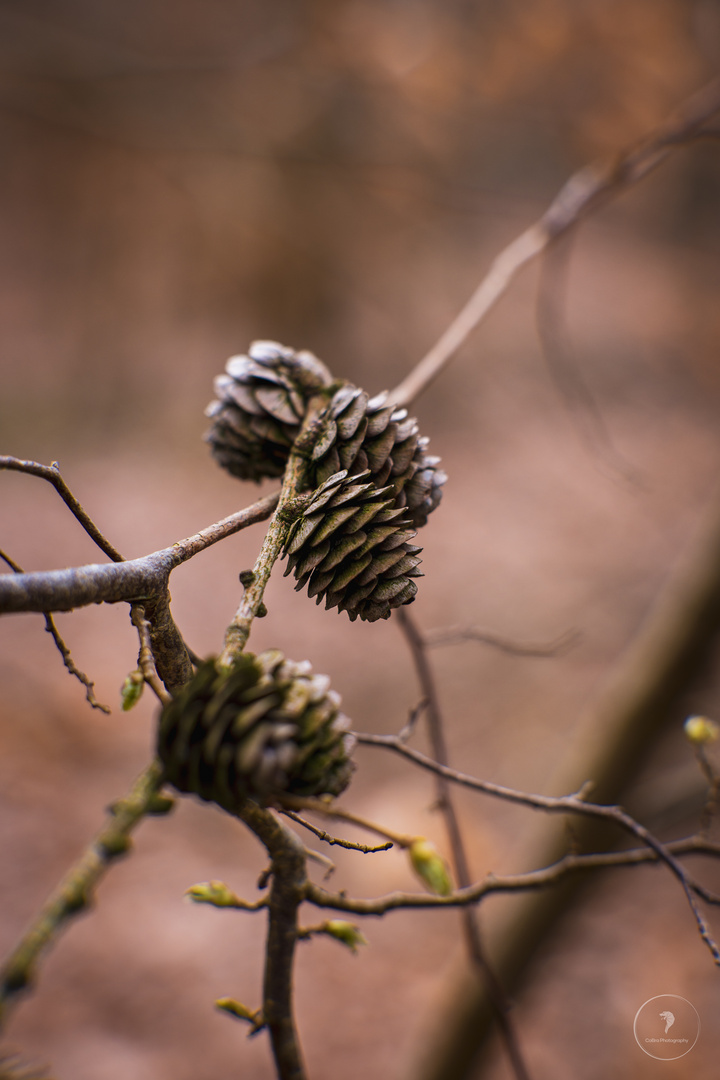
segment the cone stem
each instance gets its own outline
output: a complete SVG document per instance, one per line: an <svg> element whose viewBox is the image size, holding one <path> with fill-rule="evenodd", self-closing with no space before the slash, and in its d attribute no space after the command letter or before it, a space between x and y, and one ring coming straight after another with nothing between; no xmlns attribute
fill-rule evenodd
<svg viewBox="0 0 720 1080"><path fill-rule="evenodd" d="M231 669L235 660L245 648L254 618L265 614L263 595L274 565L281 552L291 524L306 505L306 498L300 494L306 485L309 461L315 442L323 435L324 425L317 418L328 403L329 393L322 393L311 398L301 431L292 448L285 471L277 508L273 516L240 604L226 632L224 649L217 662L219 668Z"/></svg>

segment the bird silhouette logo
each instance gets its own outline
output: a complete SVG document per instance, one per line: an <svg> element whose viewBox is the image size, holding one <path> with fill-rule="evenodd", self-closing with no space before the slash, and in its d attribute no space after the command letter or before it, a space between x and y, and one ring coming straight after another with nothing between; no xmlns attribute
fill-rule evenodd
<svg viewBox="0 0 720 1080"><path fill-rule="evenodd" d="M659 1014L660 1018L665 1021L665 1034L667 1034L670 1028L675 1022L675 1017L673 1013L669 1010L665 1010Z"/></svg>

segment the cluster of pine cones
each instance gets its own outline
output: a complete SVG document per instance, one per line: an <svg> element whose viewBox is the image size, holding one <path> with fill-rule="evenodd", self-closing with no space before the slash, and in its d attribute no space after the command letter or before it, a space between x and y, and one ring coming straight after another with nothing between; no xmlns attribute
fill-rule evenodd
<svg viewBox="0 0 720 1080"><path fill-rule="evenodd" d="M415 599L420 549L411 542L440 500L446 478L406 409L389 405L387 393L370 398L361 388L334 380L327 368L310 352L297 352L273 342L254 342L246 356L234 356L214 384L217 397L206 411L213 422L206 437L218 462L234 476L255 481L283 475L290 453L300 434L310 402L322 408L309 431L307 471L307 500L286 537L287 571L319 601L367 621L387 618L393 609ZM230 672L219 669L213 659L201 663L191 681L161 710L157 749L168 782L181 792L192 792L234 813L245 798L266 804L284 793L308 796L340 793L348 784L352 770L350 725L326 676L313 675L309 664L288 662L276 649L259 654L241 653Z"/></svg>
<svg viewBox="0 0 720 1080"><path fill-rule="evenodd" d="M213 422L206 436L217 462L235 476L256 481L281 475L302 424L310 398L323 393L328 401L317 422L322 434L313 447L309 468L310 503L292 527L286 546L288 572L294 572L298 590L307 585L309 596L369 622L389 617L392 609L415 599L420 549L409 542L440 501L446 477L438 458L427 453L428 439L420 436L416 420L404 409L388 404L386 392L373 398L350 383L336 383L323 363L307 351L298 352L274 342L254 341L247 355L232 357L214 384L216 398L206 412Z"/></svg>

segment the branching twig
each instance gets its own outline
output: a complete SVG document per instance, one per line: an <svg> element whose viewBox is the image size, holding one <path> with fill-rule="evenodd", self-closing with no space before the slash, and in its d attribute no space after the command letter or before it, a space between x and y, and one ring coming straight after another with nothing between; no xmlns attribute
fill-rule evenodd
<svg viewBox="0 0 720 1080"><path fill-rule="evenodd" d="M277 493L259 500L250 506L171 546L137 559L111 564L94 564L68 569L44 571L0 578L0 614L35 611L66 611L91 604L124 602L159 597L165 593L169 576L174 569L200 552L231 535L270 516L277 503Z"/></svg>
<svg viewBox="0 0 720 1080"><path fill-rule="evenodd" d="M0 970L0 1018L4 1018L12 998L32 982L40 955L53 943L59 932L70 918L86 909L91 902L95 888L113 861L128 851L132 831L152 808L162 782L162 771L159 763L153 762L138 778L127 795L113 806L110 819L76 864L68 872L23 936Z"/></svg>
<svg viewBox="0 0 720 1080"><path fill-rule="evenodd" d="M51 635L56 646L61 655L65 666L69 673L80 681L86 690L86 699L91 707L109 715L111 711L109 707L99 702L94 693L94 682L82 671L76 666L72 659L71 652L59 632L51 614L45 613L44 615L46 630ZM4 552L0 551L0 558L17 574L23 573L22 568Z"/></svg>
<svg viewBox="0 0 720 1080"><path fill-rule="evenodd" d="M284 809L280 812L312 833L319 839L331 846L339 846L346 849L359 851L363 853L375 853L388 850L393 847L393 841L389 840L382 844L374 846L369 846L335 837L316 827L289 809Z"/></svg>
<svg viewBox="0 0 720 1080"><path fill-rule="evenodd" d="M305 894L307 900L317 906L365 916L380 916L395 910L476 905L490 895L531 892L557 885L569 875L590 870L630 867L663 861L657 851L646 848L625 851L585 854L568 853L550 866L519 874L503 876L489 874L481 881L443 896L421 893L395 892L370 900L349 897L342 893L332 893L310 882L306 885ZM720 858L720 843L713 843L699 835L663 845L663 854L673 858L678 855L701 854ZM720 899L709 894L700 886L693 883L690 887L709 902L720 903Z"/></svg>
<svg viewBox="0 0 720 1080"><path fill-rule="evenodd" d="M571 813L612 822L652 848L680 882L695 917L701 937L708 947L716 964L720 967L720 950L710 935L704 919L693 897L689 880L683 868L657 839L643 826L637 822L619 806L602 805L586 802L582 791L568 796L552 797L520 792L503 786L480 780L449 768L408 747L393 735L362 734L355 734L359 742L368 745L383 746L396 752L435 774L459 784L508 801L553 813Z"/></svg>
<svg viewBox="0 0 720 1080"><path fill-rule="evenodd" d="M164 687L158 675L154 658L151 640L151 624L145 617L145 611L143 606L139 604L132 604L131 609L131 620L138 632L140 643L140 648L138 658L138 666L143 676L145 683L150 686L162 704L166 704L171 700L171 696Z"/></svg>
<svg viewBox="0 0 720 1080"><path fill-rule="evenodd" d="M294 955L298 932L298 909L304 897L307 882L305 851L298 838L269 811L247 800L239 809L238 814L263 843L272 857L272 881L268 904L269 917L266 955L262 1017L269 1032L279 1080L305 1080L305 1072L293 1015L292 999Z"/></svg>
<svg viewBox="0 0 720 1080"><path fill-rule="evenodd" d="M720 79L715 79L686 101L680 109L648 136L609 162L583 168L568 180L543 216L502 251L494 260L489 270L465 306L426 355L391 393L391 400L405 406L413 401L439 374L505 291L519 270L547 248L549 244L610 199L639 181L666 158L673 148L708 134L703 125L720 109Z"/></svg>

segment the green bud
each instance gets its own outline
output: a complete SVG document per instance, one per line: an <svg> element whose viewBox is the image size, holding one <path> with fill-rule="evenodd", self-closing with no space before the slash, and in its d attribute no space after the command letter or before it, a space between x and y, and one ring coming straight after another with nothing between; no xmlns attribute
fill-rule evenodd
<svg viewBox="0 0 720 1080"><path fill-rule="evenodd" d="M188 889L185 895L189 896L194 902L205 903L222 908L239 906L238 898L223 881L214 880L209 882L196 884Z"/></svg>
<svg viewBox="0 0 720 1080"><path fill-rule="evenodd" d="M216 999L215 1003L216 1007L238 1018L249 1022L253 1028L251 1035L261 1030L264 1025L261 1010L251 1010L236 1000L228 997Z"/></svg>
<svg viewBox="0 0 720 1080"><path fill-rule="evenodd" d="M432 842L422 837L418 837L410 844L409 855L413 870L431 892L441 896L449 895L452 891L453 887L448 866Z"/></svg>
<svg viewBox="0 0 720 1080"><path fill-rule="evenodd" d="M720 728L716 722L704 716L691 716L684 722L684 730L687 738L692 744L700 746L715 742L720 734Z"/></svg>
<svg viewBox="0 0 720 1080"><path fill-rule="evenodd" d="M322 932L334 938L342 943L354 953L357 953L357 949L359 945L368 945L367 940L356 925L344 920L329 920L322 924Z"/></svg>
<svg viewBox="0 0 720 1080"><path fill-rule="evenodd" d="M138 668L128 674L120 690L122 711L129 711L139 700L142 695L144 687L144 678L142 673Z"/></svg>

